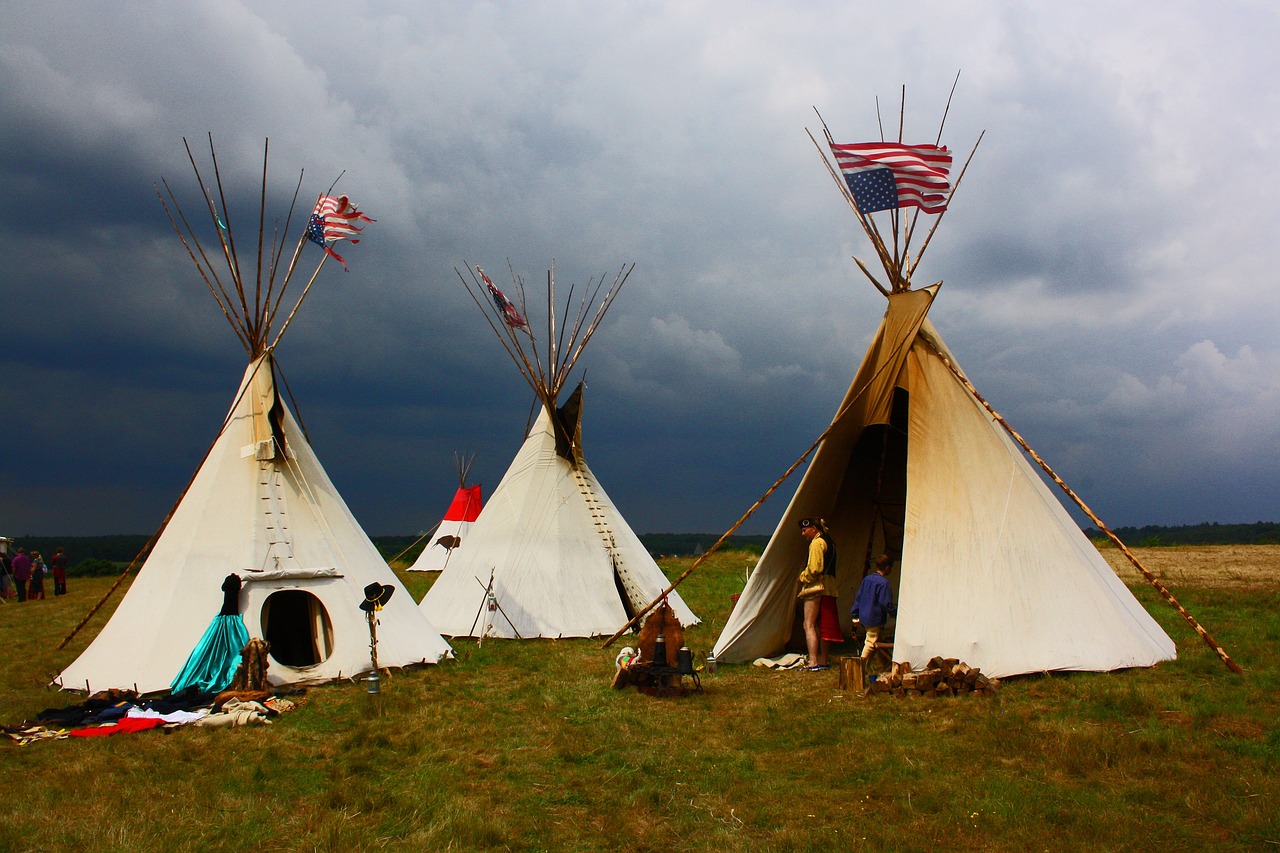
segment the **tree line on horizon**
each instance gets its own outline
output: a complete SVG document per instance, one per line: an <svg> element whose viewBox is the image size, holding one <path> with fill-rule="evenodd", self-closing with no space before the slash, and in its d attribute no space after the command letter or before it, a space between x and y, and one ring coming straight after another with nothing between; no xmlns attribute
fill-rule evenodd
<svg viewBox="0 0 1280 853"><path fill-rule="evenodd" d="M1130 547L1151 547L1189 545L1280 545L1280 522L1258 522L1250 524L1227 524L1208 522L1190 525L1166 526L1153 525L1114 528L1115 533ZM133 560L149 539L147 535L118 534L101 536L70 536L64 537L32 536L14 537L12 548L22 547L37 550L47 557L59 546L66 548L71 570L82 575L107 574L118 572ZM720 534L684 533L651 533L640 535L641 541L655 558L701 555L719 540ZM370 537L385 559L397 557L411 562L428 542L415 535L388 535ZM762 552L770 537L766 535L734 535L727 540L726 547L758 554ZM1083 531L1094 543L1103 544L1110 542L1100 530L1090 527Z"/></svg>

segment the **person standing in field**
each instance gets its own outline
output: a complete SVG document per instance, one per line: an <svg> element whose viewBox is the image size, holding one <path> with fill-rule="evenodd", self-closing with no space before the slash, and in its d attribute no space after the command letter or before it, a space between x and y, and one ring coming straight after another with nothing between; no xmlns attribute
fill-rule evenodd
<svg viewBox="0 0 1280 853"><path fill-rule="evenodd" d="M31 553L31 563L29 587L27 598L31 600L41 600L45 599L44 584L44 578L47 571L47 567L38 551L34 550Z"/></svg>
<svg viewBox="0 0 1280 853"><path fill-rule="evenodd" d="M892 589L887 578L894 560L889 554L885 553L877 557L874 563L874 570L864 578L856 595L851 611L855 628L860 625L866 628L866 635L861 655L864 660L868 659L880 637L881 631L890 615L896 615L897 608L893 600Z"/></svg>
<svg viewBox="0 0 1280 853"><path fill-rule="evenodd" d="M7 599L13 597L12 561L10 556L4 543L0 543L0 597Z"/></svg>
<svg viewBox="0 0 1280 853"><path fill-rule="evenodd" d="M844 641L838 620L835 546L821 518L804 518L799 522L802 536L809 541L808 560L798 579L801 588L798 597L803 603L803 621L808 652L807 672L829 669L828 658L830 643Z"/></svg>
<svg viewBox="0 0 1280 853"><path fill-rule="evenodd" d="M54 589L55 597L63 595L67 593L66 579L67 565L68 561L63 547L60 546L55 549L55 553L51 559L50 564L54 580Z"/></svg>
<svg viewBox="0 0 1280 853"><path fill-rule="evenodd" d="M19 602L25 602L27 598L27 588L32 574L32 562L25 549L20 547L17 554L12 560L13 575Z"/></svg>

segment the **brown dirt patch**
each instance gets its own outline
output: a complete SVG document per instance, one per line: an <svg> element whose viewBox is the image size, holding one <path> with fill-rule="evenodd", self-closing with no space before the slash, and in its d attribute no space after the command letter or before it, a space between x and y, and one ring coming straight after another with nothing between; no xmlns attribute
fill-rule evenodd
<svg viewBox="0 0 1280 853"><path fill-rule="evenodd" d="M1140 562L1159 579L1171 586L1190 586L1238 589L1275 589L1280 587L1280 545L1223 546L1167 546L1130 549ZM1118 549L1108 546L1099 547L1100 553L1125 581L1144 582L1141 574Z"/></svg>

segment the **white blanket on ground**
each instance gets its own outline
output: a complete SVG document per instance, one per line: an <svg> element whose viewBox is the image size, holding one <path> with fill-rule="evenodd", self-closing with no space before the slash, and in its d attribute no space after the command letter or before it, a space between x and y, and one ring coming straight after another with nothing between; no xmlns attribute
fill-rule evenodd
<svg viewBox="0 0 1280 853"><path fill-rule="evenodd" d="M753 661L753 665L766 667L776 669L793 669L800 668L806 665L807 660L804 655L796 653L786 653L772 657L760 657Z"/></svg>

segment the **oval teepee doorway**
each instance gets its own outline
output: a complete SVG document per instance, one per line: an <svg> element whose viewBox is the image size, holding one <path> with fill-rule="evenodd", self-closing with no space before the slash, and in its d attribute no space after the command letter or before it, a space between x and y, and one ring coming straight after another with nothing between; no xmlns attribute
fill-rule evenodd
<svg viewBox="0 0 1280 853"><path fill-rule="evenodd" d="M303 668L316 665L328 659L333 650L333 631L332 622L325 606L316 595L304 590L292 589L272 592L263 603L260 619L264 638L270 645L270 656L279 664L294 668Z"/></svg>

